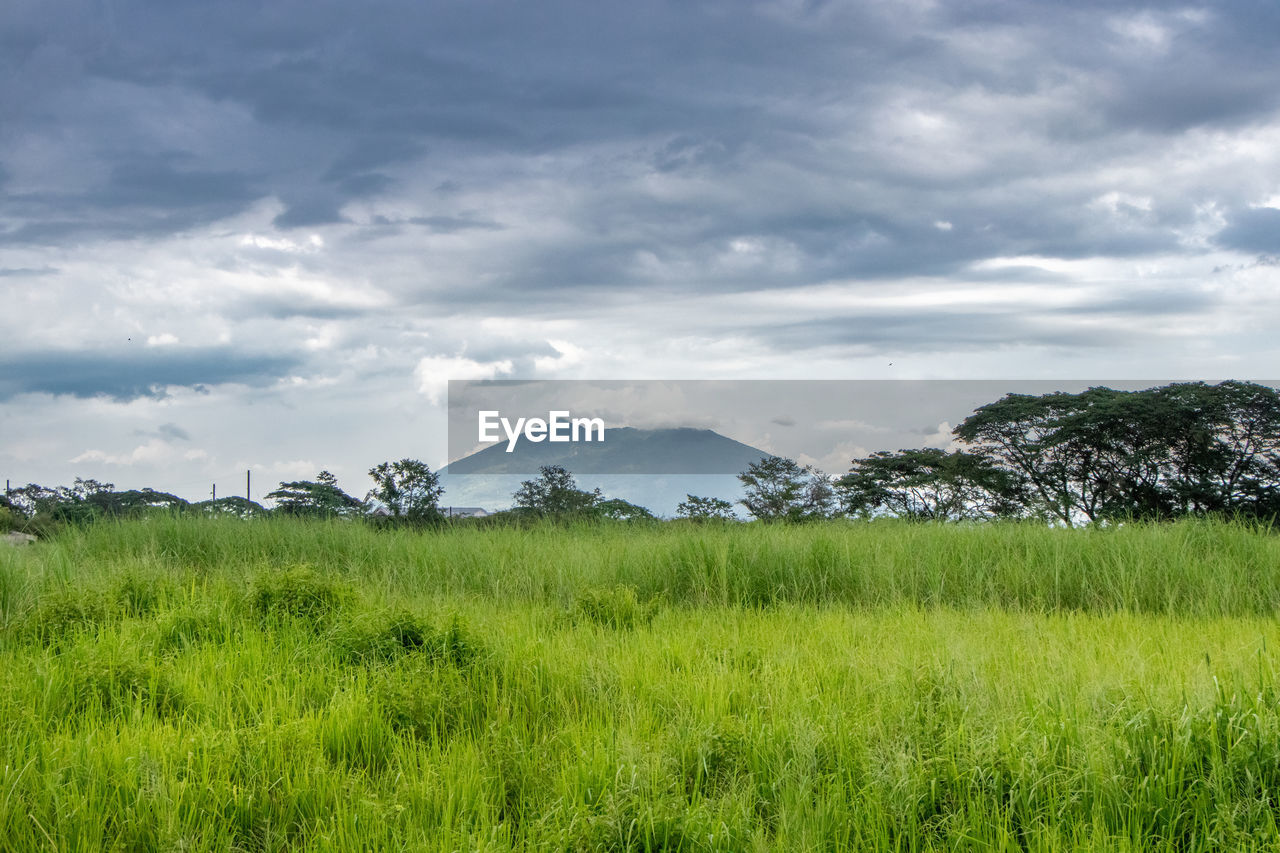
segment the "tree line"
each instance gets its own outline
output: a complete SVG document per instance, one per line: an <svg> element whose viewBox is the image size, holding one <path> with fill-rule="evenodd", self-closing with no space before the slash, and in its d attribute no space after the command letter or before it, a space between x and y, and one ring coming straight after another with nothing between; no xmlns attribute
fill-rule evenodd
<svg viewBox="0 0 1280 853"><path fill-rule="evenodd" d="M850 471L836 478L778 457L764 461L740 477L748 493L742 504L758 519L894 516L919 520L955 521L1029 517L1068 526L1123 520L1154 520L1213 515L1271 521L1280 515L1280 394L1269 386L1239 381L1215 383L1187 382L1130 392L1095 386L1079 393L1011 394L977 409L953 430L952 446L880 452L852 461Z"/></svg>
<svg viewBox="0 0 1280 853"><path fill-rule="evenodd" d="M848 472L834 477L785 457L766 457L738 475L744 494L738 502L754 520L798 522L839 517L955 521L1024 518L1072 526L1128 519L1153 520L1212 515L1273 520L1280 512L1280 393L1267 386L1241 381L1177 383L1130 393L1096 386L1079 393L1011 394L977 409L953 430L952 447L882 451L852 461ZM116 491L112 484L77 478L71 487L24 486L0 497L0 526L33 529L164 511L250 518L269 514L316 518L363 518L386 525L432 525L447 521L439 475L417 459L383 462L368 471L376 486L361 500L343 491L332 474L322 470L315 479L284 482L266 496L273 509L238 496L195 502L152 489ZM513 494L514 507L486 521L557 518L639 521L655 519L649 509L579 487L570 472L559 466L545 466ZM721 498L687 495L676 516L702 522L737 520L734 504Z"/></svg>

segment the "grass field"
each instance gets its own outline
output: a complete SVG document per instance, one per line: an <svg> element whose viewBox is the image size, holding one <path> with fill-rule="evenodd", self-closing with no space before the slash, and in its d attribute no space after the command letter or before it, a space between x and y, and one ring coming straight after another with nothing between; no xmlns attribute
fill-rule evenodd
<svg viewBox="0 0 1280 853"><path fill-rule="evenodd" d="M30 548L0 551L0 850L1196 850L1273 849L1280 844L1280 622L1280 536L1229 524L1199 523L1068 531L1013 524L961 528L882 523L792 527L605 527L379 532L354 524L155 519L88 528Z"/></svg>

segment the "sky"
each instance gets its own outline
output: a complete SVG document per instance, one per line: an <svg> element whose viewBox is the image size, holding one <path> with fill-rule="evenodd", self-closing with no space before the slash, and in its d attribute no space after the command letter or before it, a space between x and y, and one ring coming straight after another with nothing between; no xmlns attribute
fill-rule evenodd
<svg viewBox="0 0 1280 853"><path fill-rule="evenodd" d="M263 487L330 469L348 491L363 496L373 464L403 457L446 462L444 402L447 379L1254 379L1280 375L1280 7L1270 0L1195 5L897 0L878 2L429 2L9 0L0 5L0 478L56 486L80 476L196 497L240 490L247 469Z"/></svg>

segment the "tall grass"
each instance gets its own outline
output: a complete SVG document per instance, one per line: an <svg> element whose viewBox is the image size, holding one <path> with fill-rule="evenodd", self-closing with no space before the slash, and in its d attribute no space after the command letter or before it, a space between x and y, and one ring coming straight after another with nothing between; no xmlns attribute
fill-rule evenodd
<svg viewBox="0 0 1280 853"><path fill-rule="evenodd" d="M784 603L836 603L860 607L909 606L996 607L1037 612L1125 612L1188 615L1269 615L1280 611L1280 537L1247 525L1204 521L1077 530L1011 523L965 527L887 522L796 526L585 526L577 528L488 529L450 528L435 532L379 531L358 524L307 522L287 519L247 522L158 517L145 522L105 523L77 530L20 558L17 551L0 550L0 571L10 571L21 558L24 573L46 583L83 583L89 575L120 568L176 576L242 579L264 567L315 566L394 596L427 590L446 596L479 596L495 602L570 602L587 589L627 586L641 597L692 606L757 606ZM0 608L10 595L0 573Z"/></svg>
<svg viewBox="0 0 1280 853"><path fill-rule="evenodd" d="M1016 526L948 528L887 524L781 528L596 528L382 533L347 524L157 521L90 528L32 548L0 554L0 850L255 850L1207 850L1272 848L1280 843L1280 691L1277 682L1277 538L1236 525L1194 524L1071 532Z"/></svg>

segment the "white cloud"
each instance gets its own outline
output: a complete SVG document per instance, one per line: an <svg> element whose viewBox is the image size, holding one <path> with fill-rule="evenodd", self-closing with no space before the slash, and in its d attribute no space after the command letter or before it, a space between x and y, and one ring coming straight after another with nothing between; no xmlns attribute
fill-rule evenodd
<svg viewBox="0 0 1280 853"><path fill-rule="evenodd" d="M492 379L512 372L514 365L510 359L487 362L481 362L460 356L428 356L420 359L414 371L419 393L425 395L432 404L438 404L447 390L448 380L469 380Z"/></svg>
<svg viewBox="0 0 1280 853"><path fill-rule="evenodd" d="M540 373L549 373L583 364L586 360L587 351L571 342L563 340L550 340L546 342L556 350L557 355L551 356L535 357L534 362L535 369Z"/></svg>
<svg viewBox="0 0 1280 853"><path fill-rule="evenodd" d="M97 449L90 449L69 460L72 463L94 462L116 466L131 466L141 464L153 464L176 458L180 455L171 444L161 439L153 439L144 444L137 446L131 452L114 454ZM185 458L191 458L188 451Z"/></svg>

